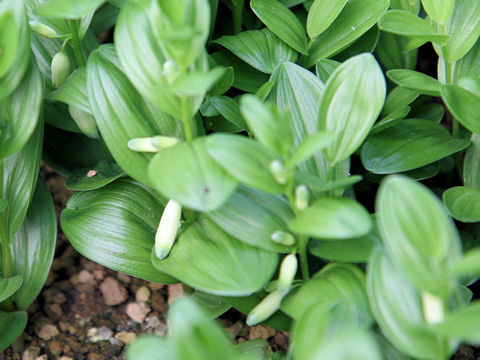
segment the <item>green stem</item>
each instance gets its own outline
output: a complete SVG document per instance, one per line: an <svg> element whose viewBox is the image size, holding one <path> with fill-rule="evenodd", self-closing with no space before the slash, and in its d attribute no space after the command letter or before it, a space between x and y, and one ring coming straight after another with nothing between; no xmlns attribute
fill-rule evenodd
<svg viewBox="0 0 480 360"><path fill-rule="evenodd" d="M302 276L304 280L308 280L310 278L308 262L308 255L307 251L308 237L304 236L300 236L298 239L298 251L300 258L300 264Z"/></svg>
<svg viewBox="0 0 480 360"><path fill-rule="evenodd" d="M85 60L82 53L81 46L81 40L79 37L79 21L77 20L70 20L70 25L72 36L72 44L76 60L79 67L81 67L85 66Z"/></svg>
<svg viewBox="0 0 480 360"><path fill-rule="evenodd" d="M187 142L191 142L194 138L192 124L192 118L189 114L188 107L188 100L186 97L182 97L181 100L182 122L183 122L185 139Z"/></svg>
<svg viewBox="0 0 480 360"><path fill-rule="evenodd" d="M241 32L242 30L242 18L243 14L244 0L237 0L232 2L234 7L233 10L233 19L234 33L237 34Z"/></svg>

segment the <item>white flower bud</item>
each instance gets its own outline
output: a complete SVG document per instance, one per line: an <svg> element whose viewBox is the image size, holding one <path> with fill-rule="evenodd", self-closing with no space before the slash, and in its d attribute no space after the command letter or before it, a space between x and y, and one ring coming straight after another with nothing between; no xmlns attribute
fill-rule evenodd
<svg viewBox="0 0 480 360"><path fill-rule="evenodd" d="M64 83L68 76L70 72L70 62L68 56L63 52L59 52L52 58L51 69L51 78L52 84L55 88L59 87L63 83Z"/></svg>
<svg viewBox="0 0 480 360"><path fill-rule="evenodd" d="M293 254L288 254L283 260L281 264L280 269L277 287L277 289L281 294L286 295L290 290L290 288L297 271L298 262L296 256Z"/></svg>
<svg viewBox="0 0 480 360"><path fill-rule="evenodd" d="M153 136L155 137L136 138L132 139L128 142L128 146L131 150L139 152L149 152L156 153L161 151L169 147L176 145L179 141L179 139L174 137L160 136Z"/></svg>
<svg viewBox="0 0 480 360"><path fill-rule="evenodd" d="M97 139L99 136L95 119L92 115L70 104L68 108L71 116L81 131L86 135L91 138Z"/></svg>
<svg viewBox="0 0 480 360"><path fill-rule="evenodd" d="M283 185L287 183L288 179L288 175L286 170L283 164L280 160L274 160L270 163L269 168L270 172L271 172L275 179L278 183Z"/></svg>
<svg viewBox="0 0 480 360"><path fill-rule="evenodd" d="M252 326L260 323L266 320L274 313L279 309L283 296L277 289L271 293L264 298L259 304L252 309L248 315L246 322L248 326Z"/></svg>
<svg viewBox="0 0 480 360"><path fill-rule="evenodd" d="M274 232L271 236L271 240L276 243L287 246L290 246L295 244L295 237L291 234L287 232L279 230Z"/></svg>
<svg viewBox="0 0 480 360"><path fill-rule="evenodd" d="M436 296L427 292L423 292L421 296L423 310L425 321L430 324L434 324L442 322L444 319L444 308L442 300Z"/></svg>
<svg viewBox="0 0 480 360"><path fill-rule="evenodd" d="M40 35L48 38L53 39L59 38L59 36L55 30L48 26L37 21L33 20L29 21L30 28L36 33Z"/></svg>
<svg viewBox="0 0 480 360"><path fill-rule="evenodd" d="M305 185L301 184L301 185L297 186L295 190L295 205L298 210L303 210L307 208L309 204L309 193L308 189Z"/></svg>
<svg viewBox="0 0 480 360"><path fill-rule="evenodd" d="M157 257L161 260L168 256L173 245L177 234L178 229L180 225L181 212L182 208L181 204L174 200L170 199L164 209L155 238L155 253Z"/></svg>

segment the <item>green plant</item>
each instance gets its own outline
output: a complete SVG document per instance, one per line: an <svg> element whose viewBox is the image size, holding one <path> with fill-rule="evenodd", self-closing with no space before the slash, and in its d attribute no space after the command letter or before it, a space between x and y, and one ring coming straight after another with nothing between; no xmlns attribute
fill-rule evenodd
<svg viewBox="0 0 480 360"><path fill-rule="evenodd" d="M47 83L43 102L46 124L44 161L67 177L66 186L77 191L61 215L61 226L72 244L83 255L115 270L162 284L183 282L192 289L194 301L202 305L206 315L184 300L173 312L171 340L146 339L126 353L134 360L138 349L160 354L159 347L177 359L210 358L217 348L225 359L241 356L207 321L234 307L247 314L248 325L264 322L278 329L291 330L293 342L288 354L274 354L272 358L315 359L385 359L447 359L462 341L478 343L478 306L467 286L477 279L480 258L475 246L480 214L476 202L480 196L478 126L480 5L470 0L338 0L334 1L270 0L154 0L100 1L52 0L45 2L24 1L32 27L32 50ZM438 79L416 70L419 47L430 41L438 57ZM98 44L97 37L114 25L114 43ZM259 351L248 352L252 358L269 358L263 344L253 343ZM7 52L0 59L0 71L12 62ZM414 181L423 180L436 194L443 193L444 205L429 188ZM2 43L21 41L13 35L2 37ZM10 26L11 18L5 16L0 24ZM449 215L462 222L456 227ZM188 311L193 319L180 319Z"/></svg>

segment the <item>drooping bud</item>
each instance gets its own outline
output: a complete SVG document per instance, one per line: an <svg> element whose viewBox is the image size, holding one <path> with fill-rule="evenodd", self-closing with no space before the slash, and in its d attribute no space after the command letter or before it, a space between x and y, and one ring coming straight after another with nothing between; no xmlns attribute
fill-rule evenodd
<svg viewBox="0 0 480 360"><path fill-rule="evenodd" d="M80 130L86 135L91 138L97 139L99 136L95 119L92 115L70 104L68 108L70 114L72 118L75 122Z"/></svg>
<svg viewBox="0 0 480 360"><path fill-rule="evenodd" d="M427 292L423 292L421 296L424 316L426 322L430 324L434 324L442 322L444 319L444 308L442 300L436 296L432 294Z"/></svg>
<svg viewBox="0 0 480 360"><path fill-rule="evenodd" d="M269 168L270 172L271 172L275 179L278 183L283 185L287 183L288 179L288 175L284 165L281 160L274 160L270 163Z"/></svg>
<svg viewBox="0 0 480 360"><path fill-rule="evenodd" d="M128 142L128 146L131 150L139 152L151 152L156 153L161 151L166 148L176 145L179 141L179 139L174 137L160 136L153 136L155 137L136 138L132 139Z"/></svg>
<svg viewBox="0 0 480 360"><path fill-rule="evenodd" d="M308 189L305 185L301 184L295 188L295 205L298 210L303 210L307 208L309 204L309 193Z"/></svg>
<svg viewBox="0 0 480 360"><path fill-rule="evenodd" d="M182 208L181 204L174 200L170 199L164 209L155 238L155 253L157 257L161 260L168 256L174 243L180 223L181 213Z"/></svg>
<svg viewBox="0 0 480 360"><path fill-rule="evenodd" d="M50 27L37 21L31 20L30 19L29 23L31 30L40 35L51 39L55 39L60 37L56 31Z"/></svg>
<svg viewBox="0 0 480 360"><path fill-rule="evenodd" d="M287 232L279 230L274 232L271 236L271 240L276 243L287 246L291 246L295 244L295 237L291 234Z"/></svg>
<svg viewBox="0 0 480 360"><path fill-rule="evenodd" d="M267 319L280 308L280 306L283 296L277 289L271 293L264 298L259 304L252 309L248 315L246 322L248 326L252 326L264 321Z"/></svg>
<svg viewBox="0 0 480 360"><path fill-rule="evenodd" d="M52 58L51 69L51 78L52 84L56 89L63 83L64 83L68 76L70 71L70 62L68 56L63 52L59 52Z"/></svg>
<svg viewBox="0 0 480 360"><path fill-rule="evenodd" d="M286 295L290 290L292 283L297 271L298 262L296 256L293 254L288 254L283 260L280 267L277 289L282 295Z"/></svg>

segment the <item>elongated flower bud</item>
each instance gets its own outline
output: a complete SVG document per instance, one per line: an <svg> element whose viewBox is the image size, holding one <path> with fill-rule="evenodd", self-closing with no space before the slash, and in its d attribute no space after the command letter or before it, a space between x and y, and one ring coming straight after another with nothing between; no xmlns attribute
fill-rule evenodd
<svg viewBox="0 0 480 360"><path fill-rule="evenodd" d="M444 308L442 300L436 296L427 292L423 292L421 297L424 316L426 322L430 324L434 324L442 322L444 319Z"/></svg>
<svg viewBox="0 0 480 360"><path fill-rule="evenodd" d="M59 38L59 36L55 30L48 26L37 21L32 20L30 21L29 22L30 28L36 33L42 36L52 39Z"/></svg>
<svg viewBox="0 0 480 360"><path fill-rule="evenodd" d="M298 262L296 256L293 254L288 254L283 260L280 267L277 289L281 294L286 295L290 290L292 283L297 271Z"/></svg>
<svg viewBox="0 0 480 360"><path fill-rule="evenodd" d="M86 135L91 138L99 138L99 134L97 128L96 121L92 115L72 105L69 105L69 112L72 118L75 122L81 131Z"/></svg>
<svg viewBox="0 0 480 360"><path fill-rule="evenodd" d="M70 62L67 55L63 52L59 52L52 58L51 69L51 79L52 83L55 88L59 87L63 83L64 83L68 76L70 71Z"/></svg>
<svg viewBox="0 0 480 360"><path fill-rule="evenodd" d="M298 210L303 210L307 208L309 203L309 193L308 189L304 184L297 186L295 190L295 205Z"/></svg>
<svg viewBox="0 0 480 360"><path fill-rule="evenodd" d="M252 326L264 321L267 319L280 308L280 306L283 296L277 289L271 293L264 298L259 304L252 309L248 315L246 322L248 326Z"/></svg>
<svg viewBox="0 0 480 360"><path fill-rule="evenodd" d="M270 172L271 172L275 179L278 183L283 185L287 183L288 179L288 175L286 170L283 164L280 160L274 160L270 163L269 168Z"/></svg>
<svg viewBox="0 0 480 360"><path fill-rule="evenodd" d="M295 244L295 237L291 234L287 232L279 230L274 232L271 236L271 240L276 243L287 246L290 246Z"/></svg>
<svg viewBox="0 0 480 360"><path fill-rule="evenodd" d="M131 150L139 152L152 152L154 153L159 152L166 148L176 145L180 140L174 137L160 136L153 136L155 137L136 138L132 139L128 142L128 146Z"/></svg>
<svg viewBox="0 0 480 360"><path fill-rule="evenodd" d="M181 212L182 208L181 204L174 200L170 199L164 209L155 238L155 253L157 257L161 260L168 256L173 245L175 240L178 229L180 224Z"/></svg>

